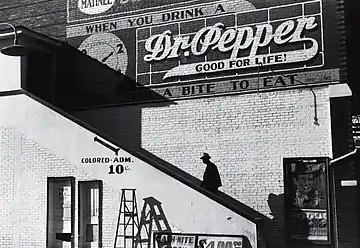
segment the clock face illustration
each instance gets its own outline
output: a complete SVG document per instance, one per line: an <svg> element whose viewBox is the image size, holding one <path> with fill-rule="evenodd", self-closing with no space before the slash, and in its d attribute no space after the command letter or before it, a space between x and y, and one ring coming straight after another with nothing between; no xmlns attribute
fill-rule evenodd
<svg viewBox="0 0 360 248"><path fill-rule="evenodd" d="M128 57L126 48L124 44L119 37L111 33L97 33L99 34L94 34L85 39L82 43L78 49L88 55L92 57L105 64L111 68L124 74L126 73L128 61Z"/></svg>

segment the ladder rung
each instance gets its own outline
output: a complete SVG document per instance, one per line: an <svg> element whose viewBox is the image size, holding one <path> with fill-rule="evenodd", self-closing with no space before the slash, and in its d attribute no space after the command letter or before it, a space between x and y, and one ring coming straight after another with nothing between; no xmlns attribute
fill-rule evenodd
<svg viewBox="0 0 360 248"><path fill-rule="evenodd" d="M162 215L155 215L151 218L153 218L157 220L162 220L166 218Z"/></svg>
<svg viewBox="0 0 360 248"><path fill-rule="evenodd" d="M145 242L149 242L151 240L147 239L143 239L139 240L136 240L136 241L141 243Z"/></svg>
<svg viewBox="0 0 360 248"><path fill-rule="evenodd" d="M137 214L138 213L128 212L123 212L125 216L136 216Z"/></svg>
<svg viewBox="0 0 360 248"><path fill-rule="evenodd" d="M134 238L132 237L136 238L135 237L130 235L131 236L127 235L117 235L117 237L130 238Z"/></svg>
<svg viewBox="0 0 360 248"><path fill-rule="evenodd" d="M117 225L118 229L116 235L116 237L122 238L125 242L129 242L128 238L134 240L132 241L139 240L140 240L140 244L142 242L148 242L151 240L149 239L145 239L141 240L141 237L139 237L133 234L129 236L129 233L126 233L127 227L132 227L133 230L135 226L139 227L139 221L135 218L133 218L138 216L138 213L136 201L136 197L135 193L136 189L122 189L122 194L121 199L120 208L118 212L119 216ZM115 245L113 245L117 248L126 248L126 246L118 244L116 244L116 239L115 241ZM121 234L122 230L123 228L125 233ZM129 193L130 190L133 194L127 194L125 193ZM121 215L125 218L124 219L120 219Z"/></svg>

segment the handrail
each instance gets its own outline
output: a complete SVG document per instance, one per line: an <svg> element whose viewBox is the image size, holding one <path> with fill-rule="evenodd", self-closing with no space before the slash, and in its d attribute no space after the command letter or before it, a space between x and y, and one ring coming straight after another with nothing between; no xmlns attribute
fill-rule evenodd
<svg viewBox="0 0 360 248"><path fill-rule="evenodd" d="M357 153L357 149L355 149L355 150L349 153L339 157L330 161L330 165L346 158Z"/></svg>

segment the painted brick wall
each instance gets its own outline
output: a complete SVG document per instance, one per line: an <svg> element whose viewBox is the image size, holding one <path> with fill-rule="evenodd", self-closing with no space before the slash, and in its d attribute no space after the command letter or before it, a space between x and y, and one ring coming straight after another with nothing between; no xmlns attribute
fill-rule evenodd
<svg viewBox="0 0 360 248"><path fill-rule="evenodd" d="M317 89L319 119L321 124L319 127L315 126L312 119L314 115L312 94L308 89L272 92L266 93L194 100L179 102L165 110L158 108L147 108L142 111L142 128L141 139L143 148L201 178L204 168L199 157L203 151L207 151L213 156L213 160L218 166L223 179L224 191L245 203L266 214L268 210L266 202L269 193L282 193L282 158L294 156L311 156L330 155L329 103L327 97L327 88Z"/></svg>
<svg viewBox="0 0 360 248"><path fill-rule="evenodd" d="M208 152L218 166L223 180L223 191L273 219L271 226L272 243L281 247L281 242L277 239L283 230L281 215L272 216L269 212L282 213L283 178L282 173L282 158L296 156L330 156L331 152L330 112L327 92L327 86L315 89L318 99L318 111L320 126L313 125L314 108L312 94L308 89L271 92L266 93L196 99L176 102L166 106L154 104L102 109L78 113L78 116L122 142L138 149L144 149L179 167L201 179L205 167L199 159L202 152ZM25 154L22 165L27 173L21 173L21 178L30 182L20 190L22 198L21 219L22 227L30 231L31 236L22 232L20 242L23 247L28 247L29 241L32 247L43 247L43 243L32 243L30 238L35 236L45 241L46 229L36 229L27 224L32 222L40 228L44 228L44 220L31 219L31 211L38 211L46 216L46 204L40 198L47 192L43 185L47 176L74 176L78 179L91 179L66 162L58 158L49 151L40 148L32 141L22 136L21 140ZM65 39L66 1L37 1L9 1L0 3L0 21L8 21L17 25L23 25L56 38ZM111 246L112 240L112 229L109 225L114 219L104 219L103 242L104 247ZM29 188L37 190L41 207L26 204L32 199L28 193ZM116 198L119 196L104 184L104 198ZM12 240L11 227L1 231L1 238ZM278 196L272 208L269 207L270 193ZM4 178L14 177L12 171L2 170ZM13 159L10 154L0 155L0 159ZM8 218L9 210L0 214L1 218ZM13 137L10 131L6 131L7 137ZM12 198L9 190L9 197L2 195L7 200ZM104 206L104 217L106 210L112 206ZM30 170L27 164L37 169ZM111 201L104 200L104 205ZM44 167L50 162L52 166Z"/></svg>
<svg viewBox="0 0 360 248"><path fill-rule="evenodd" d="M119 189L124 188L142 189L137 192L137 198L142 199L151 196L155 199L162 199L160 203L166 208L166 216L171 222L170 227L173 232L220 233L245 234L256 248L256 226L251 222L189 187L184 185L135 157L131 155L131 169L127 171L125 177L117 176L108 173L108 165L99 163L83 164L79 161L88 156L107 157L114 153L94 142L94 134L82 128L65 118L24 95L1 97L0 111L2 116L9 116L5 119L0 119L1 133L5 133L1 138L1 148L11 147L10 154L14 159L7 163L7 172L12 174L0 174L0 181L7 181L16 187L4 187L4 192L14 195L9 203L6 198L1 198L2 215L3 225L8 225L10 231L4 234L5 237L10 236L9 240L0 243L0 247L44 247L46 242L47 182L48 177L75 177L75 227L74 234L76 240L78 232L77 206L78 202L77 188L79 180L102 180L104 184L103 204L103 247L111 247L114 241L119 204ZM119 156L130 157L129 153L121 150ZM138 209L142 209L144 202L140 200L138 204ZM178 215L186 209L185 215ZM1 149L0 154L6 154Z"/></svg>
<svg viewBox="0 0 360 248"><path fill-rule="evenodd" d="M1 128L0 150L1 173L0 178L2 183L0 189L2 193L0 197L0 204L1 211L0 218L4 227L0 232L0 241L1 247L45 247L46 243L47 199L47 177L75 177L75 220L74 218L75 229L74 233L76 237L78 232L78 181L84 181L97 180L98 178L89 176L88 173L80 169L76 166L59 157L51 151L42 147L35 141L18 132L13 129ZM103 183L103 196L102 241L103 247L112 247L114 240L119 207L120 192ZM14 168L16 152L21 154L19 168ZM16 139L19 139L22 145L15 148ZM19 185L19 190L14 189L13 185ZM174 225L171 230L180 231ZM18 175L14 177L14 171L18 170ZM77 238L75 239L75 247L78 247ZM13 222L18 225L12 225Z"/></svg>
<svg viewBox="0 0 360 248"><path fill-rule="evenodd" d="M133 148L144 149L201 179L205 167L199 159L203 152L208 152L212 157L212 161L218 166L223 183L221 190L269 217L269 242L278 247L284 246L282 237L283 230L283 172L282 161L283 157L309 156L331 156L330 105L328 95L328 86L314 88L317 98L317 112L320 126L313 125L314 111L313 95L309 89L299 89L232 96L227 96L178 101L166 106L151 104L82 111L75 114L80 118L125 144L133 144Z"/></svg>
<svg viewBox="0 0 360 248"><path fill-rule="evenodd" d="M262 212L267 212L266 200L269 193L282 193L282 158L294 156L329 156L331 151L329 98L327 86L316 89L319 126L313 125L314 110L312 93L307 89L298 89L263 93L179 101L164 108L157 104L120 107L82 111L75 114L79 117L112 136L116 137L125 144L129 143L142 143L141 148L153 153L163 159L180 167L191 174L201 179L204 168L199 158L203 152L208 152L218 166L223 180L223 190L238 199ZM133 128L142 132L130 137L128 131ZM141 111L141 120L138 116ZM133 141L138 139L142 142Z"/></svg>
<svg viewBox="0 0 360 248"><path fill-rule="evenodd" d="M5 161L4 152L10 151L7 157L10 163L1 163L1 166L8 166L8 169L1 168L1 181L6 183L1 184L1 192L0 201L6 208L1 207L1 221L4 225L0 232L0 245L6 247L45 247L46 243L47 186L47 177L67 177L71 176L76 178L75 189L75 199L78 199L78 181L95 180L82 171L75 166L57 156L52 152L40 146L34 141L19 133L14 134L14 130L6 129L2 129L0 145L1 153L1 161ZM110 247L113 245L114 233L117 217L117 205L112 202L119 202L119 193L103 184L103 247ZM15 136L19 137L21 144L21 161L19 169L19 175L13 180L13 173L14 169L11 167L13 163L15 150ZM11 187L18 182L19 188L18 194L16 198L12 197L12 193L16 191ZM78 232L78 217L75 213L75 237ZM13 200L20 201L20 204L5 204ZM13 236L12 232L13 230L18 239L12 240ZM17 209L18 213L14 214L11 208ZM11 222L19 223L13 228ZM75 207L76 214L78 206L76 202ZM4 145L8 146L7 150Z"/></svg>
<svg viewBox="0 0 360 248"><path fill-rule="evenodd" d="M6 22L10 23L14 25L22 25L41 33L43 33L54 38L65 39L66 34L65 25L66 25L67 13L66 6L67 8L67 0L25 0L17 1L12 0L8 1L0 1L0 22ZM0 28L5 28L6 26L1 26Z"/></svg>
<svg viewBox="0 0 360 248"><path fill-rule="evenodd" d="M13 237L12 226L12 220L11 215L13 210L11 204L14 198L13 195L13 170L10 169L15 160L14 130L11 128L0 128L0 176L1 180L0 187L0 209L1 207L0 216L0 223L2 223L2 227L0 230L0 243L7 247L11 247Z"/></svg>
<svg viewBox="0 0 360 248"><path fill-rule="evenodd" d="M85 181L100 179L87 175L89 174L76 166L59 157L51 151L42 147L35 141L17 132L15 135L20 135L21 143L21 166L19 167L20 175L14 180L7 180L16 184L17 180L21 181L19 193L16 198L20 199L21 203L12 207L19 208L19 214L14 216L10 212L6 213L6 217L11 219L16 222L21 224L14 227L14 231L17 235L19 241L11 241L20 243L18 247L26 248L29 247L45 247L46 241L47 189L47 177L75 177L75 214L74 219L75 229L74 233L75 237L75 248L79 245L76 237L78 233L78 181ZM120 195L120 190L115 190L104 182L103 187L103 200L102 237L102 247L112 247L114 242L116 226L118 215ZM172 232L179 232L183 230L170 223ZM9 247L14 247L14 243L9 240ZM141 203L138 203L139 210L142 209ZM0 242L2 246L6 242ZM12 223L8 219L7 223ZM11 232L12 227L8 228Z"/></svg>

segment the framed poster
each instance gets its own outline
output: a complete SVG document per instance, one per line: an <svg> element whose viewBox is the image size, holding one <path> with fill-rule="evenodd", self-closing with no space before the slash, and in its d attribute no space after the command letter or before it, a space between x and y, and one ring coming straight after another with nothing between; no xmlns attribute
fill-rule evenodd
<svg viewBox="0 0 360 248"><path fill-rule="evenodd" d="M329 179L328 172L329 158L325 157L308 157L306 158L284 158L283 163L284 167L285 199L285 213L287 237L288 241L296 243L302 242L321 243L331 243L330 208L331 204L329 195Z"/></svg>

